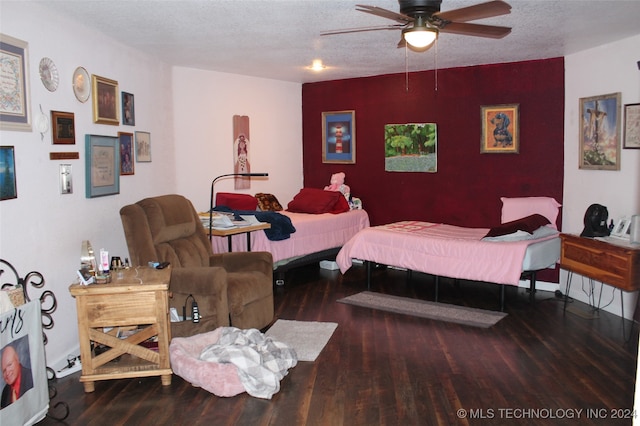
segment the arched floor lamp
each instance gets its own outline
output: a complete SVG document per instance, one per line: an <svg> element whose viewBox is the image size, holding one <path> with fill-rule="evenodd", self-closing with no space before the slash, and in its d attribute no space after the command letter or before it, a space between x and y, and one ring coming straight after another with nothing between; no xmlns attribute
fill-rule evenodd
<svg viewBox="0 0 640 426"><path fill-rule="evenodd" d="M244 177L267 177L270 175L267 173L232 173L228 174L224 174L214 178L211 184L210 200L209 217L209 240L212 241L212 220L213 216L212 212L214 205L213 206L214 200L214 186L216 181L222 178L235 176Z"/></svg>

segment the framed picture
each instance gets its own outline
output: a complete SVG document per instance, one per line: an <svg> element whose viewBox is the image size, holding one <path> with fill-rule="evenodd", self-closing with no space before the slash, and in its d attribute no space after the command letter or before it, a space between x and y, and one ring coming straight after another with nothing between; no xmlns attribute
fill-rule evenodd
<svg viewBox="0 0 640 426"><path fill-rule="evenodd" d="M326 112L322 112L322 159L323 163L332 163L353 164L356 162L355 151L355 110L346 110L348 111Z"/></svg>
<svg viewBox="0 0 640 426"><path fill-rule="evenodd" d="M437 125L434 123L419 123L417 124L391 124L385 125L385 171L392 172L424 172L437 173Z"/></svg>
<svg viewBox="0 0 640 426"><path fill-rule="evenodd" d="M74 113L55 111L51 111L52 135L52 140L53 144L76 144L75 136Z"/></svg>
<svg viewBox="0 0 640 426"><path fill-rule="evenodd" d="M519 104L503 104L505 105L481 106L481 119L482 127L481 144L480 153L519 153Z"/></svg>
<svg viewBox="0 0 640 426"><path fill-rule="evenodd" d="M148 132L136 131L135 136L136 162L151 162L151 156L150 133Z"/></svg>
<svg viewBox="0 0 640 426"><path fill-rule="evenodd" d="M134 126L135 124L135 116L134 99L134 95L126 92L122 92L122 124Z"/></svg>
<svg viewBox="0 0 640 426"><path fill-rule="evenodd" d="M630 237L630 231L631 217L622 217L615 221L613 230L611 232L611 236L627 239Z"/></svg>
<svg viewBox="0 0 640 426"><path fill-rule="evenodd" d="M0 102L0 130L32 131L32 124L30 102L28 54L28 43L0 33L0 61L2 72L2 102Z"/></svg>
<svg viewBox="0 0 640 426"><path fill-rule="evenodd" d="M624 149L640 149L640 103L635 104L626 104L625 107L624 142Z"/></svg>
<svg viewBox="0 0 640 426"><path fill-rule="evenodd" d="M134 153L133 149L134 141L133 137L134 137L133 133L118 132L118 136L120 153L120 175L134 175Z"/></svg>
<svg viewBox="0 0 640 426"><path fill-rule="evenodd" d="M16 172L15 169L15 155L13 146L0 146L0 200L4 200L17 198Z"/></svg>
<svg viewBox="0 0 640 426"><path fill-rule="evenodd" d="M119 103L117 102L118 94L118 83L119 82L95 75L92 75L93 116L94 123L102 124L119 125Z"/></svg>
<svg viewBox="0 0 640 426"><path fill-rule="evenodd" d="M86 197L91 198L109 195L118 194L119 190L120 162L118 141L117 137L94 135L86 135L85 143L86 147L85 158L86 156Z"/></svg>
<svg viewBox="0 0 640 426"><path fill-rule="evenodd" d="M621 92L610 94L579 99L580 126L579 137L579 169L608 170L620 170L620 152Z"/></svg>

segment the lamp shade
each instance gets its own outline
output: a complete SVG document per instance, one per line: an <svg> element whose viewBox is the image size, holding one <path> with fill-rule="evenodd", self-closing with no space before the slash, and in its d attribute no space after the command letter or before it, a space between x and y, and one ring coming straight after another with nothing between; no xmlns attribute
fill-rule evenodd
<svg viewBox="0 0 640 426"><path fill-rule="evenodd" d="M413 26L415 27L403 30L403 36L406 42L415 48L422 49L432 44L436 39L438 35L438 30L434 28L430 28L425 26Z"/></svg>

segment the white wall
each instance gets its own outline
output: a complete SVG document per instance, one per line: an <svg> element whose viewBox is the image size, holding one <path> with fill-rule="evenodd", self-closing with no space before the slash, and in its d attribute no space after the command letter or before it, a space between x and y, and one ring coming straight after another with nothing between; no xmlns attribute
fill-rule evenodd
<svg viewBox="0 0 640 426"><path fill-rule="evenodd" d="M233 178L218 180L215 185L215 192L238 192L252 194L259 192L273 193L284 206L289 202L302 186L302 137L301 84L184 68L175 68L173 74L173 95L177 174L176 179L178 191L191 200L198 211L206 211L209 205L211 182L217 176L233 172L233 115L249 116L250 125L250 158L251 172L269 172L269 178L252 178L250 189L235 191Z"/></svg>
<svg viewBox="0 0 640 426"><path fill-rule="evenodd" d="M39 104L47 115L53 110L75 113L76 145L52 145L50 130L43 139L38 132L0 131L1 144L15 146L16 175L18 199L0 201L0 256L13 264L21 274L36 270L44 275L47 289L54 291L58 299L58 309L53 315L55 326L48 333L47 357L49 365L56 365L58 358L65 358L69 349L78 345L75 301L67 291L79 266L81 241L88 239L95 249L105 248L113 255L128 256L118 211L122 206L146 196L175 190L175 167L173 159L173 118L171 110L171 68L160 61L145 56L63 16L53 16L51 10L26 2L2 2L1 25L3 33L28 42L29 74L32 114L39 112ZM120 194L92 199L85 198L85 134L116 136L118 132L147 131L151 133L153 163L135 163L135 175L120 177ZM84 66L89 73L119 81L119 89L135 94L136 127L94 124L92 118L92 98L82 104L75 98L72 88L72 75L77 66ZM41 83L38 72L39 60L44 57L50 57L59 69L60 83L56 92L49 92ZM65 195L59 194L59 164L72 164L74 193ZM80 160L51 161L49 152L79 152ZM30 289L31 299L39 296L40 290Z"/></svg>
<svg viewBox="0 0 640 426"><path fill-rule="evenodd" d="M144 55L63 16L55 16L52 10L30 2L4 2L0 3L0 25L2 33L29 42L31 101L33 114L41 107L48 115L50 110L75 113L76 146L52 146L50 131L42 141L39 132L0 131L0 144L15 146L18 199L0 201L0 257L11 262L22 275L34 270L41 272L46 280L45 288L54 291L58 299L58 309L53 315L55 326L47 332L50 341L46 347L48 365L56 365L78 346L75 300L69 295L68 286L74 281L79 259L82 240L88 239L96 250L104 247L113 255L128 256L119 215L120 207L150 196L175 192L190 197L197 209L207 209L210 183L216 175L232 172L232 115L249 115L251 119L252 150L251 155L253 172L270 172L269 180L254 183L248 193L272 192L284 203L288 202L302 185L302 157L301 86L297 84L185 69L173 69L161 61ZM151 133L152 163L135 163L135 175L120 177L120 194L90 199L85 198L84 134L116 136L118 132L147 131ZM74 96L71 83L73 72L77 66L84 66L89 73L118 81L120 90L135 94L135 127L94 124L92 120L92 98L81 104ZM38 63L42 57L50 57L55 63L61 76L58 91L50 92L43 87L38 74ZM58 186L59 164L72 164L74 189L73 194L61 195ZM58 151L79 152L80 160L51 161L48 153ZM216 191L233 189L232 181L216 183ZM37 298L42 291L30 288L31 299Z"/></svg>
<svg viewBox="0 0 640 426"><path fill-rule="evenodd" d="M584 214L589 205L596 203L604 205L608 208L610 219L640 213L640 149L621 149L620 171L582 170L578 169L579 159L579 130L580 120L579 99L581 98L621 92L622 104L640 103L640 72L638 68L640 36L635 36L627 39L570 55L565 58L565 150L563 220L563 232L579 234L582 230ZM621 315L620 291L610 286L605 285L601 295L603 304L613 300L605 310ZM587 295L582 290L582 277L574 273L570 296L587 303ZM636 294L624 293L624 313L626 318L631 318L636 300ZM559 279L564 290L568 274L563 270ZM597 285L596 300L598 300L601 286ZM584 279L585 284L589 281Z"/></svg>

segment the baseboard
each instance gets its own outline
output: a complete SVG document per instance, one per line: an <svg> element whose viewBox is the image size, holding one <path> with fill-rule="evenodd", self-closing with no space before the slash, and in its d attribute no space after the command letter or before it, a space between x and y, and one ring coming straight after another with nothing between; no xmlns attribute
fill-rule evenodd
<svg viewBox="0 0 640 426"><path fill-rule="evenodd" d="M535 286L536 290L554 292L559 289L559 283L554 283L542 281L537 281ZM530 288L530 280L520 280L518 286L524 288Z"/></svg>

